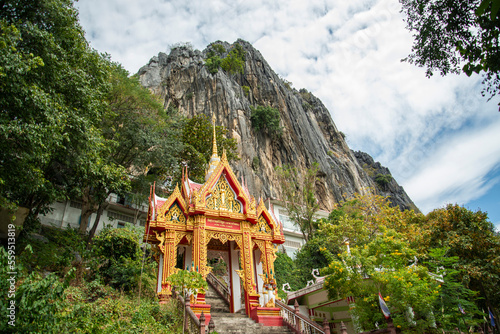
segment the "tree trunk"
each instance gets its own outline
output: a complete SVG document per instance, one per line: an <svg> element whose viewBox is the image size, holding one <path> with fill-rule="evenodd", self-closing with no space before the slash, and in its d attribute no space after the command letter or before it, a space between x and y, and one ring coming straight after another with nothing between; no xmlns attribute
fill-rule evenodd
<svg viewBox="0 0 500 334"><path fill-rule="evenodd" d="M94 236L100 221L100 218L105 208L106 203L104 202L99 205L99 206L96 213L96 217L94 221L94 223L91 230L90 230L87 243L87 248L89 248L91 242Z"/></svg>
<svg viewBox="0 0 500 334"><path fill-rule="evenodd" d="M82 205L80 223L79 230L80 234L84 234L87 232L87 228L89 223L89 219L92 213L94 213L96 210L95 206L91 198L91 196L90 191L91 193L90 187L86 187L83 193L82 200Z"/></svg>

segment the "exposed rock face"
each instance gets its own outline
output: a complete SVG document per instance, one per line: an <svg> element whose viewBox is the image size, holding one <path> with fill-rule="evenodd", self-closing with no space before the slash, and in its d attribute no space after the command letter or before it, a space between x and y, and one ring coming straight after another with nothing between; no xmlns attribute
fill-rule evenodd
<svg viewBox="0 0 500 334"><path fill-rule="evenodd" d="M138 73L141 83L163 99L165 108L173 105L183 114L189 117L199 114L210 115L215 112L218 125L224 125L238 142L238 152L241 159L233 164L234 171L247 182L249 190L256 196L281 198L280 189L275 167L290 163L300 170L304 170L316 162L320 165L319 180L316 185L316 194L322 209L331 210L334 204L350 197L355 193L363 194L375 191L376 185L360 164L331 119L330 114L321 101L305 90L296 91L276 75L259 52L247 42L238 39L237 43L246 51L244 74L232 75L225 72L221 69L215 74L210 74L205 65L205 57L212 45L202 52L185 47L174 48L169 55L162 53L150 60L149 64L141 68ZM250 119L251 112L250 107L258 105L269 106L279 109L283 131L281 138L275 138L262 131L257 132L252 127ZM390 191L386 192L392 199L400 201L394 203L403 207L409 207L413 204L401 187L397 186L404 196L394 196ZM215 42L223 45L228 52L232 46L225 42Z"/></svg>
<svg viewBox="0 0 500 334"><path fill-rule="evenodd" d="M403 210L412 210L419 211L413 202L409 197L404 190L394 179L388 168L382 166L379 162L375 162L373 158L368 154L364 152L357 151L353 153L358 162L368 175L375 183L378 191L381 195L389 197L389 199L394 205L398 205Z"/></svg>

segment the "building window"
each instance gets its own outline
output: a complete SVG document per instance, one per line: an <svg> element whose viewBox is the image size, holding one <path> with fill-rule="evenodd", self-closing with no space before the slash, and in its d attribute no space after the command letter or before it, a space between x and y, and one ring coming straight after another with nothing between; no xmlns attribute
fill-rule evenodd
<svg viewBox="0 0 500 334"><path fill-rule="evenodd" d="M125 228L125 222L118 222L117 227L118 228Z"/></svg>
<svg viewBox="0 0 500 334"><path fill-rule="evenodd" d="M70 203L70 207L80 209L82 209L82 203L80 202L75 201L71 200Z"/></svg>
<svg viewBox="0 0 500 334"><path fill-rule="evenodd" d="M115 219L133 224L134 222L134 217L128 216L124 214L118 213L119 212L108 211L108 214L107 214L109 218Z"/></svg>

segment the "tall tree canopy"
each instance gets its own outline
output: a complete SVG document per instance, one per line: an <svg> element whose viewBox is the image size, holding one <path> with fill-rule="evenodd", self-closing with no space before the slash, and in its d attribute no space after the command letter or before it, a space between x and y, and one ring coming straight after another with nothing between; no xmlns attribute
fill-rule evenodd
<svg viewBox="0 0 500 334"><path fill-rule="evenodd" d="M67 196L77 185L75 175L83 174L104 175L111 180L121 176L115 171L105 169L99 159L102 136L95 126L107 108L104 99L108 85L108 61L89 46L84 37L84 33L78 22L77 12L71 0L17 1L0 1L0 163L0 198L4 205L12 204L21 205L40 211L49 203ZM76 173L65 173L70 168Z"/></svg>
<svg viewBox="0 0 500 334"><path fill-rule="evenodd" d="M500 21L498 11L500 4L500 0L470 0L452 1L430 0L399 0L402 4L402 10L406 15L407 28L414 33L415 39L411 54L404 60L419 66L427 67L427 75L431 76L435 70L444 75L463 72L470 76L471 74L485 72L484 82L485 86L483 93L492 97L500 93L500 47L499 43Z"/></svg>

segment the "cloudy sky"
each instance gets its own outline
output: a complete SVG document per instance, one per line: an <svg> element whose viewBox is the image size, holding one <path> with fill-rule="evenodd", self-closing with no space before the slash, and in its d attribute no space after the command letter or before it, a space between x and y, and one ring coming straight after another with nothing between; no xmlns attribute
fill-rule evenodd
<svg viewBox="0 0 500 334"><path fill-rule="evenodd" d="M189 42L200 51L216 39L233 43L239 38L249 41L257 48L275 71L299 89L306 88L320 98L330 111L338 128L344 132L351 148L367 152L390 169L392 174L424 213L451 203L463 204L470 209L487 211L491 221L500 227L500 114L497 107L499 97L489 101L481 96L481 77L451 76L426 78L424 70L400 61L410 53L413 38L405 28L398 0L285 0L268 1L212 0L135 1L131 0L80 0L77 5L87 38L95 49L108 53L133 74L159 52L168 52L169 46L181 42Z"/></svg>

